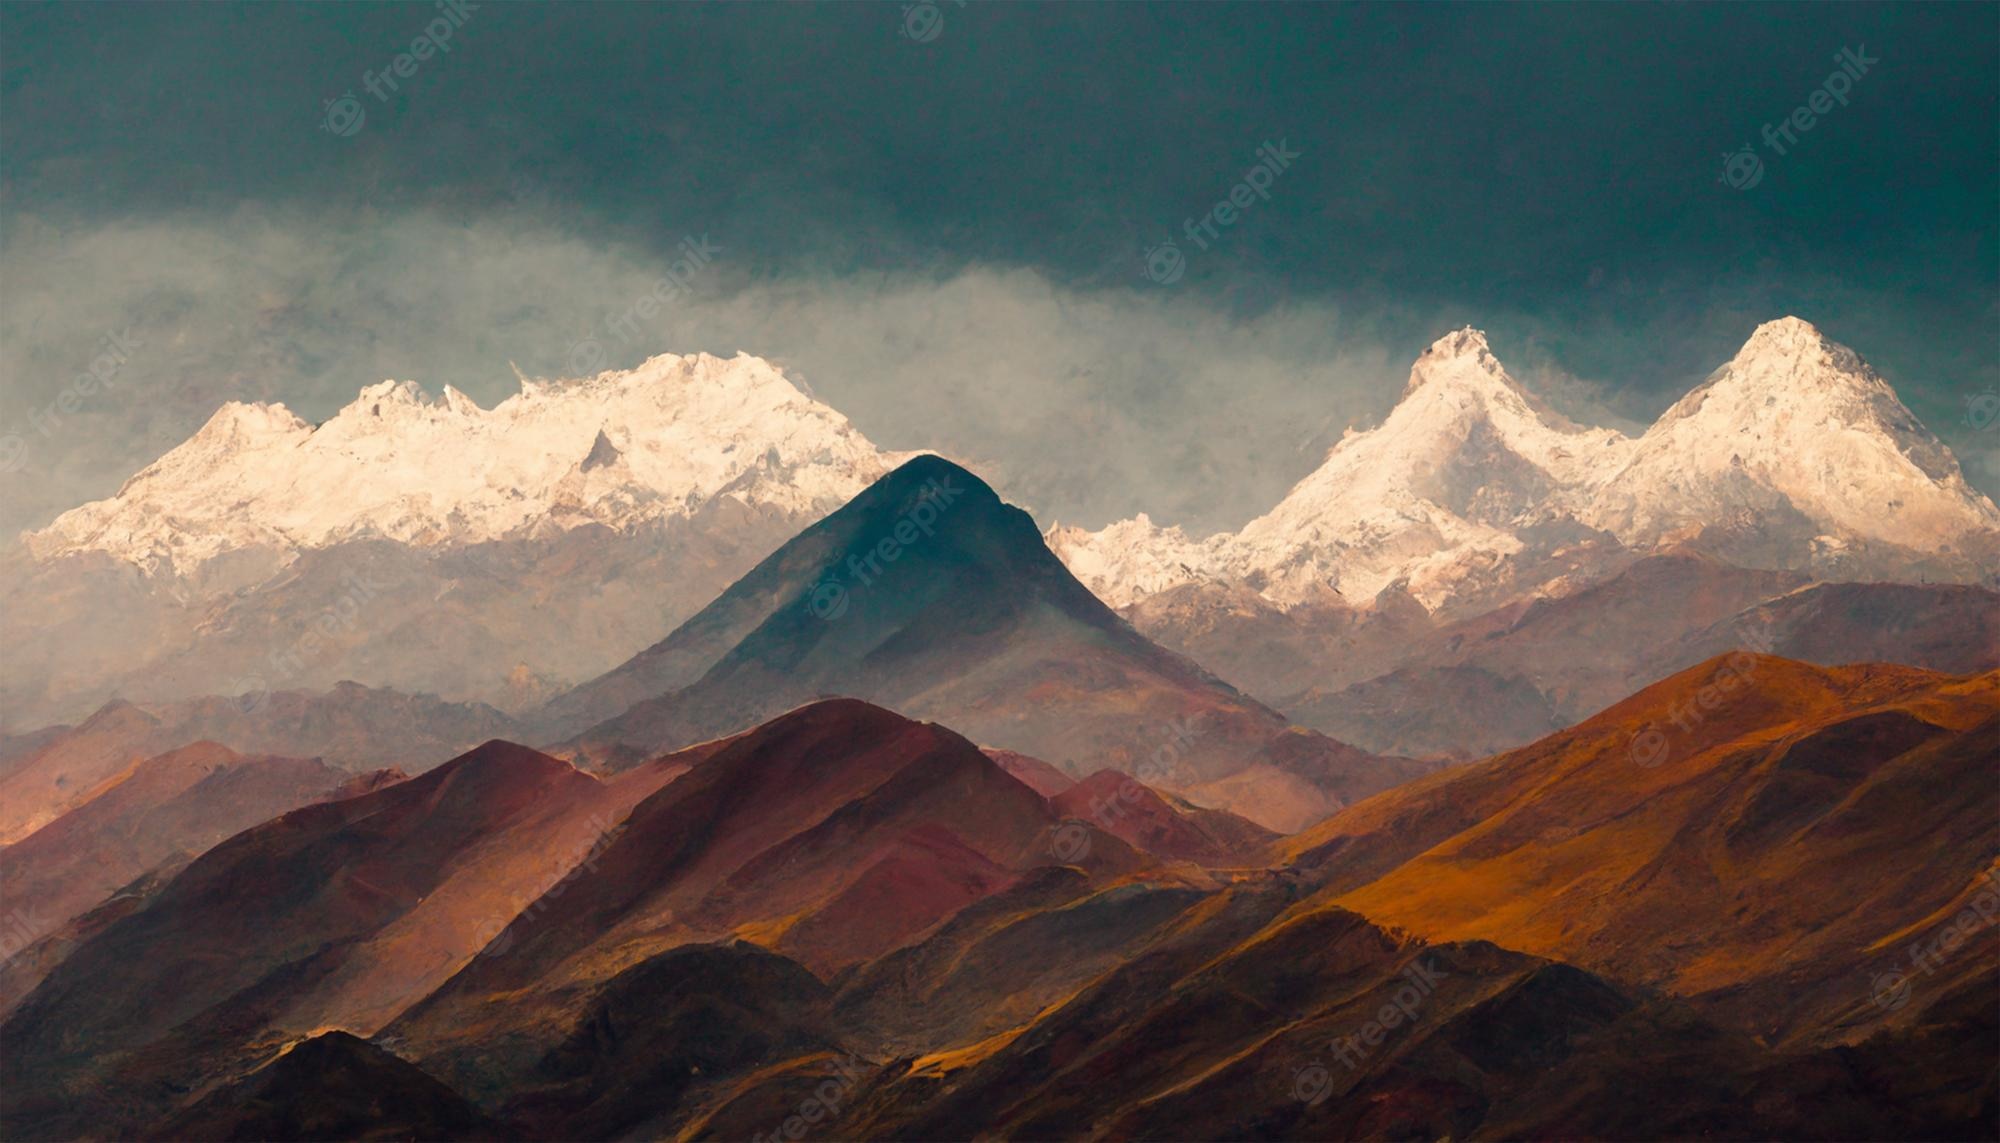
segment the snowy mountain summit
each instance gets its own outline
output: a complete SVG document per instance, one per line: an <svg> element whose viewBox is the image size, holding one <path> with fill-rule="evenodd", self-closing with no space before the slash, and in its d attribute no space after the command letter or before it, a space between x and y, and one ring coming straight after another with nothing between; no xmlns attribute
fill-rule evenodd
<svg viewBox="0 0 2000 1143"><path fill-rule="evenodd" d="M1857 354L1790 316L1759 327L1736 356L1635 439L1614 430L1576 425L1549 408L1506 373L1481 332L1467 327L1440 338L1416 361L1403 397L1379 427L1348 434L1276 507L1240 530L1197 541L1142 516L1093 532L1052 528L1048 541L1086 584L1118 607L1184 583L1239 582L1284 607L1321 599L1359 605L1396 586L1435 611L1465 597L1537 591L1584 573L1609 553L1695 545L1746 564L1808 568L1830 576L1924 574L1975 579L2000 550L2000 509L1965 482L1956 461Z"/></svg>
<svg viewBox="0 0 2000 1143"><path fill-rule="evenodd" d="M523 380L521 392L486 410L449 385L434 399L413 381L372 384L328 421L314 427L281 404L226 403L195 435L131 478L115 496L68 511L26 541L40 559L93 549L146 568L187 572L224 553L258 546L288 553L376 537L430 548L534 535L594 523L625 531L647 522L686 518L723 499L780 513L817 516L842 504L892 467L899 458L878 449L837 412L804 394L767 361L746 355L657 355L631 370L562 383Z"/></svg>

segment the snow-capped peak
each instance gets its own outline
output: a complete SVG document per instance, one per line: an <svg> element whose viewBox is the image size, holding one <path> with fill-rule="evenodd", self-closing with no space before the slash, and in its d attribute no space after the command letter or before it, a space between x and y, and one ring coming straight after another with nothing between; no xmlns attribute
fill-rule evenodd
<svg viewBox="0 0 2000 1143"><path fill-rule="evenodd" d="M1191 539L1178 527L1159 528L1145 513L1094 532L1055 522L1044 535L1045 543L1062 558L1073 574L1113 607L1123 607L1168 588L1207 577L1206 569L1216 564L1214 545Z"/></svg>
<svg viewBox="0 0 2000 1143"><path fill-rule="evenodd" d="M1461 382L1509 384L1503 367L1492 353L1484 332L1468 326L1441 337L1425 350L1413 366L1405 392L1406 396L1425 384Z"/></svg>
<svg viewBox="0 0 2000 1143"><path fill-rule="evenodd" d="M1758 359L1806 359L1830 362L1844 369L1854 369L1861 366L1861 359L1852 350L1829 339L1814 325L1793 314L1758 325L1739 350L1732 363Z"/></svg>
<svg viewBox="0 0 2000 1143"><path fill-rule="evenodd" d="M1883 542L1920 552L1951 551L1963 535L2000 528L2000 510L1965 482L1955 457L1899 400L1892 389L1859 355L1799 318L1789 317L1761 325L1728 363L1662 415L1637 443L1627 463L1607 481L1584 514L1629 542L1658 542L1734 516L1785 504L1837 541Z"/></svg>
<svg viewBox="0 0 2000 1143"><path fill-rule="evenodd" d="M1285 607L1331 588L1356 601L1398 584L1432 609L1539 567L1560 575L1581 540L1606 531L1630 548L1661 547L1722 527L1764 546L1762 558L1804 568L1863 549L1873 552L1875 574L1893 574L1899 551L1940 575L1976 568L1981 554L2000 550L2000 509L1965 482L1956 461L1858 355L1801 319L1790 316L1758 326L1736 355L1635 440L1612 429L1578 426L1551 410L1506 373L1481 331L1464 327L1437 340L1415 362L1401 400L1377 428L1350 433L1273 510L1240 530L1196 544L1141 517L1094 533L1051 534L1051 542L1089 586L1114 603L1130 602L1182 582L1213 578L1246 584Z"/></svg>
<svg viewBox="0 0 2000 1143"><path fill-rule="evenodd" d="M184 572L224 552L254 546L290 552L371 536L424 545L473 543L593 522L623 529L651 520L691 515L720 495L763 509L818 515L852 497L895 464L835 411L805 395L771 364L753 356L668 355L653 357L634 369L561 382L522 380L521 391L488 410L449 385L434 399L416 382L391 380L368 385L333 417L315 428L279 404L228 403L195 435L129 480L116 496L66 512L27 541L37 557L95 549L149 568L167 566Z"/></svg>

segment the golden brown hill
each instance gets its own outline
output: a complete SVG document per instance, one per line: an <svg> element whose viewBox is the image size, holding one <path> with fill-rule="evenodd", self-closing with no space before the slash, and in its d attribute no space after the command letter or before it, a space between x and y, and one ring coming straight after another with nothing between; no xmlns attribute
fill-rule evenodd
<svg viewBox="0 0 2000 1143"><path fill-rule="evenodd" d="M1942 989L1991 957L2000 884L1990 876L2000 847L2000 671L1963 679L1882 664L1826 668L1741 652L1710 660L1646 689L1569 730L1480 764L1427 778L1356 805L1277 845L1277 856L1324 880L1317 899L1435 940L1481 939L1689 996L1716 1015L1769 1039L1849 1039L1895 1021L1904 1004L1874 1002L1874 981L1901 972L1912 987ZM1962 918L1971 918L1946 957L1910 959Z"/></svg>

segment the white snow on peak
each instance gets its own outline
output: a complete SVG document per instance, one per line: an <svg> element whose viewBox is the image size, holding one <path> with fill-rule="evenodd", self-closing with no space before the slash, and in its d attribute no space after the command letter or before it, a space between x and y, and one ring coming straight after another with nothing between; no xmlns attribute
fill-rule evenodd
<svg viewBox="0 0 2000 1143"><path fill-rule="evenodd" d="M487 410L453 387L432 399L415 381L385 381L367 386L332 418L315 428L279 404L227 403L193 436L129 480L114 497L73 509L25 539L38 558L96 549L142 566L186 572L219 554L256 545L293 552L371 536L427 546L472 543L596 523L624 530L651 520L690 516L721 496L781 512L821 514L847 501L903 458L877 449L839 413L805 395L774 366L754 356L654 356L634 369L563 382L523 381L521 391Z"/></svg>
<svg viewBox="0 0 2000 1143"><path fill-rule="evenodd" d="M1937 550L1970 532L2000 528L2000 509L1966 482L1955 458L1902 404L1890 386L1852 350L1828 339L1808 322L1791 316L1761 325L1732 360L1663 414L1639 440L1622 469L1610 475L1583 514L1629 542L1657 542L1698 522L1720 519L1744 505L1747 491L1779 494L1836 540L1879 541L1919 551Z"/></svg>
<svg viewBox="0 0 2000 1143"><path fill-rule="evenodd" d="M1966 535L2000 530L1995 504L1966 483L1951 453L1921 426L1865 361L1800 319L1789 317L1760 326L1733 359L1635 440L1613 429L1578 426L1547 407L1507 374L1480 331L1462 328L1439 339L1416 361L1401 400L1378 428L1350 433L1276 507L1240 530L1196 543L1141 516L1094 533L1052 529L1048 542L1086 584L1117 607L1183 582L1240 581L1286 607L1333 592L1356 605L1397 584L1434 610L1474 584L1486 584L1527 545L1526 530L1542 523L1600 529L1637 548L1668 544L1714 523L1742 524L1746 513L1796 511L1822 531L1814 542L1829 551L1872 541L1924 553L1953 550Z"/></svg>
<svg viewBox="0 0 2000 1143"><path fill-rule="evenodd" d="M1063 559L1070 571L1112 607L1122 607L1179 584L1209 578L1206 569L1216 565L1219 556L1213 544L1190 540L1179 527L1159 528L1142 512L1135 518L1119 522L1095 532L1055 523L1044 536L1047 544Z"/></svg>

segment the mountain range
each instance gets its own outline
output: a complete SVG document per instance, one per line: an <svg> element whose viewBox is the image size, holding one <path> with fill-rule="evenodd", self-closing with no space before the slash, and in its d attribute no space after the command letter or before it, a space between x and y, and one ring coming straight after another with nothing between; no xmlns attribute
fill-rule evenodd
<svg viewBox="0 0 2000 1143"><path fill-rule="evenodd" d="M1120 608L1183 583L1240 582L1282 607L1331 599L1362 606L1387 590L1409 594L1434 613L1482 610L1528 594L1554 594L1593 577L1625 554L1690 545L1745 566L1800 569L1823 579L1929 578L1977 582L2000 566L2000 508L1966 483L1955 457L1899 402L1890 386L1856 354L1798 318L1760 325L1738 353L1637 437L1573 424L1507 374L1480 331L1465 328L1439 339L1415 363L1402 399L1379 427L1349 433L1275 508L1237 531L1198 541L1140 516L1096 532L1052 527L1049 542L1094 593Z"/></svg>
<svg viewBox="0 0 2000 1143"><path fill-rule="evenodd" d="M838 413L808 396L762 359L659 355L632 369L569 382L522 381L522 391L487 411L450 387L432 399L411 381L373 384L321 425L308 424L282 405L227 403L192 437L134 475L115 496L67 512L0 557L0 583L11 600L0 626L22 651L0 667L0 701L11 729L78 718L113 696L147 703L246 690L321 689L346 679L520 711L607 670L686 618L790 536L858 493L902 458L876 449Z"/></svg>
<svg viewBox="0 0 2000 1143"><path fill-rule="evenodd" d="M1267 517L1199 542L1138 517L1095 533L1049 528L943 456L881 452L763 361L692 356L524 391L494 409L385 382L316 428L276 406L231 406L111 499L70 512L0 562L14 656L0 693L0 1136L10 1139L633 1138L1991 1138L2000 1127L2000 595L1990 586L1996 512L1859 358L1793 318L1760 327L1739 355L1639 438L1570 424L1512 380L1470 329L1433 345L1383 426L1351 434Z"/></svg>
<svg viewBox="0 0 2000 1143"><path fill-rule="evenodd" d="M569 382L522 381L522 392L486 411L449 387L434 400L411 382L378 383L317 427L277 405L226 405L192 438L134 476L116 496L68 512L0 558L13 656L0 670L9 731L81 718L113 696L149 704L211 694L323 689L345 679L528 714L646 650L785 543L900 463L762 359L663 355L630 370ZM1980 581L2000 565L2000 514L1859 357L1794 317L1759 326L1735 358L1637 438L1568 422L1509 376L1474 329L1444 336L1417 360L1402 400L1379 428L1353 431L1275 509L1239 531L1196 541L1140 517L1091 533L1054 525L1046 542L1087 588L1163 645L1187 652L1247 693L1310 724L1401 751L1404 738L1348 719L1318 720L1322 692L1375 679L1410 665L1355 639L1359 628L1385 632L1425 613L1431 629L1590 588L1647 555L1692 554L1812 580ZM1495 744L1452 729L1406 741L1421 754Z"/></svg>
<svg viewBox="0 0 2000 1143"><path fill-rule="evenodd" d="M1152 852L1101 826L1117 811L1100 796L1080 820L954 732L850 700L828 700L605 781L523 747L493 742L415 779L283 814L202 854L130 910L87 934L0 1023L7 1136L290 1137L377 1128L435 1138L753 1137L809 1114L839 1137L1794 1137L1955 1138L1982 1135L2000 1112L1989 1047L2000 1030L1993 741L2000 726L2000 672L1964 678L1899 667L1822 668L1741 652L1697 666L1531 747L1386 791L1289 838L1212 820L1202 832L1234 840L1202 862ZM1196 827L1184 810L1142 791L1126 800L1167 816L1160 837Z"/></svg>

